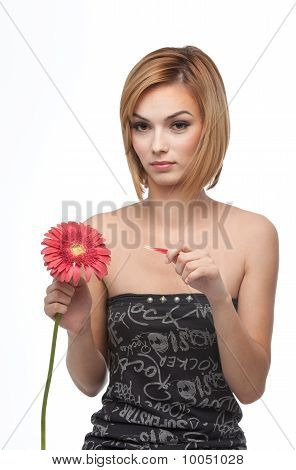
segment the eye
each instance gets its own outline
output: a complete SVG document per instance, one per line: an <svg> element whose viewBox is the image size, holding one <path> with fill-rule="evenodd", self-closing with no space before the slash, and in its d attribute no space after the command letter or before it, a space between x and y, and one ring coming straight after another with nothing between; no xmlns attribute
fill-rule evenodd
<svg viewBox="0 0 296 470"><path fill-rule="evenodd" d="M186 129L189 125L189 123L185 122L177 122L175 123L171 126L177 125L186 126L182 128L177 128L178 130L182 130Z"/></svg>
<svg viewBox="0 0 296 470"><path fill-rule="evenodd" d="M130 126L136 130L136 131L141 132L145 131L146 129L143 130L143 126L146 126L147 128L147 124L144 122L137 122ZM190 124L186 122L183 122L179 121L174 123L173 123L171 127L176 126L184 126L182 127L177 127L176 131L177 130L185 130ZM139 127L142 127L142 130L139 129Z"/></svg>
<svg viewBox="0 0 296 470"><path fill-rule="evenodd" d="M132 128L133 128L137 131L138 131L142 132L138 129L138 126L147 126L147 124L143 122L138 122L134 124L133 123Z"/></svg>

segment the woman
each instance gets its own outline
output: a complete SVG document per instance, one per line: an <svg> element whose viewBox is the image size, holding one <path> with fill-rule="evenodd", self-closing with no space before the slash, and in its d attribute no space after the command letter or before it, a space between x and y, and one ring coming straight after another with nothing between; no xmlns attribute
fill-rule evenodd
<svg viewBox="0 0 296 470"><path fill-rule="evenodd" d="M188 46L183 48L166 47L147 54L129 73L122 93L120 113L125 150L139 202L108 213L98 214L85 221L103 234L112 256L108 274L101 282L94 278L87 284L82 278L78 287L55 281L48 287L44 310L52 318L58 309L64 314L60 325L67 329L69 341L67 367L76 387L89 396L95 396L102 390L109 369L110 379L102 400L102 407L91 416L93 428L85 437L82 449L247 449L246 437L239 424L243 414L239 403L250 404L263 395L270 365L273 316L278 269L278 235L275 227L265 216L240 209L211 199L203 190L213 188L219 180L229 139L229 119L226 94L221 76L211 58L198 48ZM145 249L146 245L168 249L166 254ZM147 199L142 198L146 187L148 191Z"/></svg>

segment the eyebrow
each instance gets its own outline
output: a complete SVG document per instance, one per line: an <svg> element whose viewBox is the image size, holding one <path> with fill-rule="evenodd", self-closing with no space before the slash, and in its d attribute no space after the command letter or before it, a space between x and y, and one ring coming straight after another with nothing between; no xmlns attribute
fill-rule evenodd
<svg viewBox="0 0 296 470"><path fill-rule="evenodd" d="M190 115L193 116L190 112L185 110L180 110L182 111L179 111L171 115L166 117L165 120L166 121L177 116L177 115L185 113ZM150 122L148 119L141 116L137 113L133 113L133 116L136 116L145 121Z"/></svg>

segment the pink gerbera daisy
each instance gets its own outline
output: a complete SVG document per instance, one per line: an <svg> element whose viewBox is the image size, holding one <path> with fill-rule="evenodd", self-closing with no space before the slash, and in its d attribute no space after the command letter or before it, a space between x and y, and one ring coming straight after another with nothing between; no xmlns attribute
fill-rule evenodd
<svg viewBox="0 0 296 470"><path fill-rule="evenodd" d="M111 251L105 246L104 242L106 241L98 231L91 226L71 221L67 223L63 222L52 228L44 235L49 238L44 238L41 244L48 246L41 251L44 256L44 264L50 272L51 275L62 282L69 282L73 278L74 285L76 286L81 276L81 268L84 268L86 283L90 280L92 272L101 280L108 272L106 265L110 263L111 259L110 255Z"/></svg>

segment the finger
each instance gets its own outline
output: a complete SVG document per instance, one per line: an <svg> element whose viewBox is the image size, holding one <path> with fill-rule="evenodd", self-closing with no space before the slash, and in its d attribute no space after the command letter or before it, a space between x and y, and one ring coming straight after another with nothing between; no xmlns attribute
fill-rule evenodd
<svg viewBox="0 0 296 470"><path fill-rule="evenodd" d="M71 296L69 296L63 292L59 291L60 290L55 290L47 295L44 300L45 302L45 304L49 304L53 303L58 302L61 304L68 305L70 305L72 298L71 300Z"/></svg>
<svg viewBox="0 0 296 470"><path fill-rule="evenodd" d="M178 256L176 264L176 268L179 267L183 267L189 263L190 263L194 261L201 263L198 265L205 265L212 264L213 262L212 258L207 255L199 254L196 251L188 253L184 253L181 251Z"/></svg>
<svg viewBox="0 0 296 470"><path fill-rule="evenodd" d="M181 250L177 255L176 259L175 260L173 259L174 264L175 262L176 267L176 271L179 275L180 274L182 273L185 265L190 261L202 259L204 259L210 262L210 258L204 250L196 250L192 251L188 246L189 245L184 245Z"/></svg>
<svg viewBox="0 0 296 470"><path fill-rule="evenodd" d="M186 243L182 242L177 248L173 249L167 251L166 256L166 262L168 263L172 262L170 261L176 262L178 256L180 252L181 251L186 252L190 252L191 250L191 248Z"/></svg>
<svg viewBox="0 0 296 470"><path fill-rule="evenodd" d="M186 278L185 276L184 282L188 283L196 280L203 277L209 278L212 277L213 273L212 267L206 266L200 266L189 274Z"/></svg>
<svg viewBox="0 0 296 470"><path fill-rule="evenodd" d="M74 282L73 278L69 281L69 285L71 286L80 287L80 286L85 284L86 282L86 281L83 276L82 274L77 283L78 284L74 284Z"/></svg>
<svg viewBox="0 0 296 470"><path fill-rule="evenodd" d="M195 259L201 259L205 258L209 260L210 262L211 258L211 257L208 251L206 250L198 249L192 250L188 245L184 245L177 255L175 261L173 258L173 262L176 262L180 260L182 262L186 262Z"/></svg>
<svg viewBox="0 0 296 470"><path fill-rule="evenodd" d="M190 263L198 261L200 261L196 259L196 254L193 252L187 253L183 253L183 251L181 251L178 255L178 256L175 262L175 269L178 274L182 274L184 270Z"/></svg>
<svg viewBox="0 0 296 470"><path fill-rule="evenodd" d="M50 318L54 318L57 313L65 314L67 311L68 307L57 302L54 303L48 304L47 304L44 309L45 312Z"/></svg>
<svg viewBox="0 0 296 470"><path fill-rule="evenodd" d="M47 287L46 292L47 293L53 292L54 290L58 290L65 293L69 295L73 295L75 291L75 288L71 285L70 284L65 282L61 282L57 280L54 280L52 284Z"/></svg>
<svg viewBox="0 0 296 470"><path fill-rule="evenodd" d="M182 271L179 272L179 273L184 281L188 276L190 274L197 269L201 267L206 267L210 266L209 260L207 258L204 258L196 260L197 259L195 259L186 263L183 267ZM177 271L177 266L176 269Z"/></svg>

